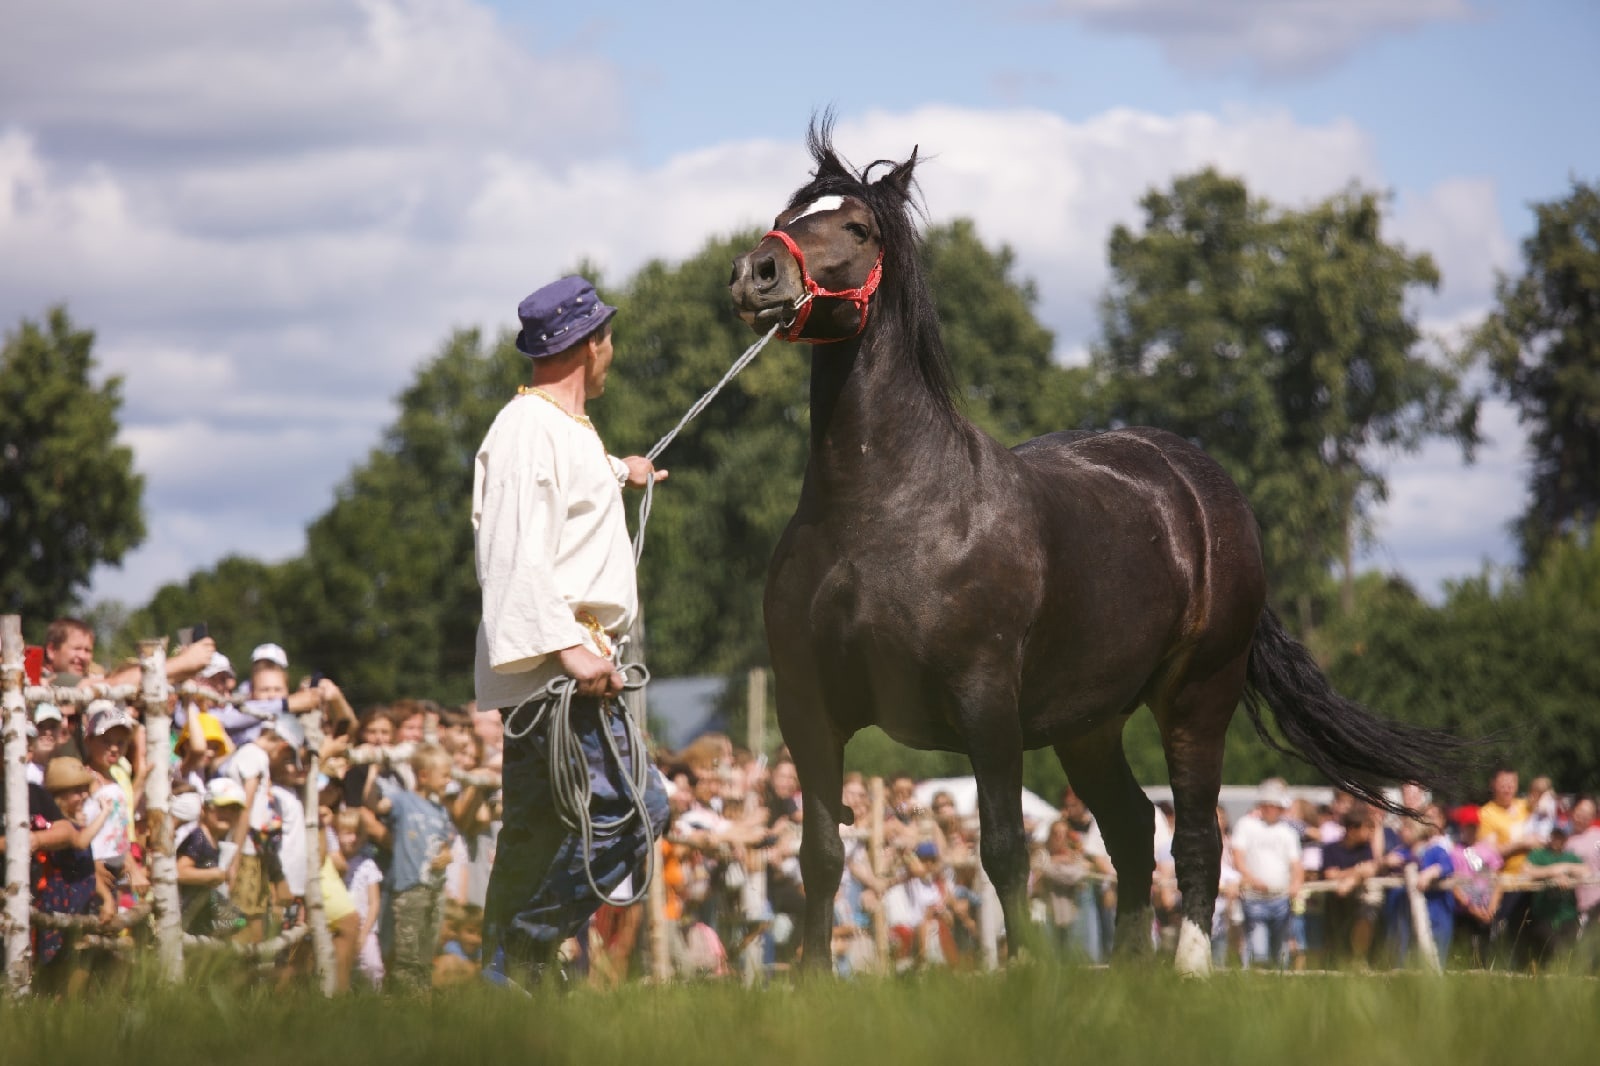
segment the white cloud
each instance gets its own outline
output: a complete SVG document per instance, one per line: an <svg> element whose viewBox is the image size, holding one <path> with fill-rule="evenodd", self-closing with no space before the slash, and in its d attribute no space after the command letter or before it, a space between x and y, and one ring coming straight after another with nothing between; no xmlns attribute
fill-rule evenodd
<svg viewBox="0 0 1600 1066"><path fill-rule="evenodd" d="M1496 271L1513 271L1516 265L1514 244L1504 232L1495 200L1495 184L1487 178L1454 178L1439 183L1419 195L1401 195L1396 206L1395 223L1388 235L1414 251L1429 251L1441 269L1442 281L1440 296L1427 305L1430 315L1452 315L1483 310L1493 301Z"/></svg>
<svg viewBox="0 0 1600 1066"><path fill-rule="evenodd" d="M124 427L148 482L149 542L121 570L101 575L95 591L133 600L231 551L277 557L298 549L304 524L329 504L332 488L374 444L413 368L456 326L509 326L516 302L534 286L587 258L617 283L650 258L683 258L712 236L766 223L810 170L801 139L723 143L690 150L651 167L633 166L594 147L621 124L614 75L601 63L547 58L508 36L486 11L464 0L381 0L234 5L158 0L139 8L64 0L37 6L0 48L0 323L38 315L53 301L67 301L78 323L96 329L101 368L126 377ZM1291 205L1383 178L1367 134L1349 121L1304 125L1280 110L1160 115L1121 108L1075 123L1044 111L929 108L848 118L837 127L838 146L858 162L924 149L920 179L933 220L973 217L984 240L1013 247L1021 274L1039 281L1042 315L1063 354L1080 353L1093 333L1109 227L1138 221L1140 196L1206 164L1243 176L1254 193ZM1457 310L1482 299L1481 264L1503 258L1505 245L1483 183L1464 179L1400 200L1401 233L1439 256L1445 275L1473 278ZM590 89L589 123L568 115L558 85Z"/></svg>
<svg viewBox="0 0 1600 1066"><path fill-rule="evenodd" d="M1299 78L1322 72L1373 39L1409 31L1430 23L1470 18L1475 10L1469 0L1207 0L1203 4L1188 0L1050 0L1041 11L1048 17L1075 18L1094 28L1117 31L1154 38L1178 67L1208 74L1240 66L1270 78Z"/></svg>

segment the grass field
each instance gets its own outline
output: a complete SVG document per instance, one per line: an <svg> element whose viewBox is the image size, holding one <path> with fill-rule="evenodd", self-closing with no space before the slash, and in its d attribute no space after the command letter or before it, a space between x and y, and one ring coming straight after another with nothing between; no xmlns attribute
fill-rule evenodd
<svg viewBox="0 0 1600 1066"><path fill-rule="evenodd" d="M1310 1064L1487 1063L1542 1066L1600 1061L1600 984L1590 979L1457 975L1435 980L1419 976L1279 976L1227 973L1205 982L1182 981L1167 970L1117 973L1040 965L982 977L942 974L910 979L784 984L748 991L732 985L632 986L617 992L545 993L530 1000L485 987L450 990L426 999L360 997L328 1002L308 992L134 989L71 1003L29 1002L0 1006L0 1064L144 1064L434 1064L452 1066L487 1063L779 1063L784 1064L997 1063Z"/></svg>

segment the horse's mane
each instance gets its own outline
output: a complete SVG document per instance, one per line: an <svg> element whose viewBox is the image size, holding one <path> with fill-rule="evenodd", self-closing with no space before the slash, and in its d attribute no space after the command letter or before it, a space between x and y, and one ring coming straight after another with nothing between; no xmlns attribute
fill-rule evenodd
<svg viewBox="0 0 1600 1066"><path fill-rule="evenodd" d="M816 165L812 180L795 192L788 206L793 209L827 195L848 195L863 201L874 214L884 246L884 278L874 299L881 305L862 340L865 348L881 341L885 356L899 360L921 385L939 412L957 417L951 371L939 327L936 308L928 288L921 256L921 237L913 214L922 212L914 200L917 151L905 162L878 159L859 171L853 170L832 147L832 115L812 121L806 142ZM873 181L871 172L882 166L889 172Z"/></svg>

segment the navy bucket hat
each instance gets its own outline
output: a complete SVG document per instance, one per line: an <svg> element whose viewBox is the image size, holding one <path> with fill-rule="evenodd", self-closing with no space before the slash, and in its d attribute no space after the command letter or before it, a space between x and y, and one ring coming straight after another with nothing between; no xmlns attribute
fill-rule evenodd
<svg viewBox="0 0 1600 1066"><path fill-rule="evenodd" d="M561 352L575 345L606 324L618 310L601 301L591 283L579 275L564 277L537 290L519 304L518 313L522 326L515 343L517 350L532 358L541 358Z"/></svg>

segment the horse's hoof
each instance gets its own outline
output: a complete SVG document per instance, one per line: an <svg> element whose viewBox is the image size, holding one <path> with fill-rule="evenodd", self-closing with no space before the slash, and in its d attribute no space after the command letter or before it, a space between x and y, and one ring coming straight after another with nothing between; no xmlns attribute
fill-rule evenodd
<svg viewBox="0 0 1600 1066"><path fill-rule="evenodd" d="M1180 976L1202 978L1210 976L1212 959L1210 937L1190 919L1185 918L1182 923L1175 956L1175 967Z"/></svg>

